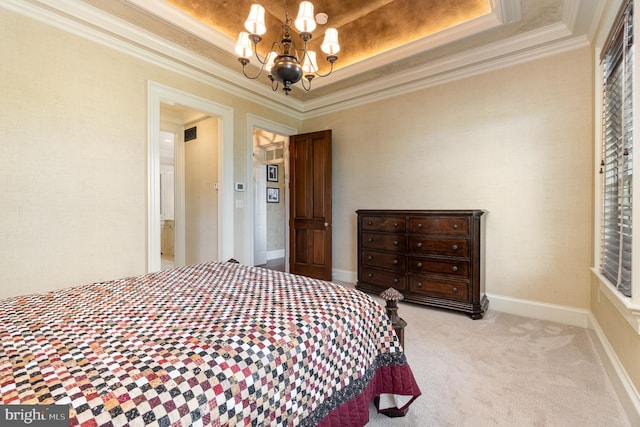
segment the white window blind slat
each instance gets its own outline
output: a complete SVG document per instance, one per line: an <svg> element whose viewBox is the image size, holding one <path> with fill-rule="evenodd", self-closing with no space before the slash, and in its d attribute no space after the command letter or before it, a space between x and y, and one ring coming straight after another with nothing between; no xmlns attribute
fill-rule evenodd
<svg viewBox="0 0 640 427"><path fill-rule="evenodd" d="M632 85L634 53L632 32L633 14L633 0L628 0L603 52L602 60L603 70L603 114L602 191L603 199L601 231L601 243L602 247L600 265L601 272L625 295L631 296L632 210L632 182L633 124Z"/></svg>

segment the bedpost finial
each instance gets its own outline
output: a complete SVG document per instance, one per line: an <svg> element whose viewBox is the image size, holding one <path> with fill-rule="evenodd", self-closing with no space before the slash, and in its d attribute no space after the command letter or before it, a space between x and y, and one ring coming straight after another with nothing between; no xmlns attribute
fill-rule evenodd
<svg viewBox="0 0 640 427"><path fill-rule="evenodd" d="M395 288L391 287L386 290L379 295L384 299L388 301L399 301L404 299L404 295L395 289Z"/></svg>

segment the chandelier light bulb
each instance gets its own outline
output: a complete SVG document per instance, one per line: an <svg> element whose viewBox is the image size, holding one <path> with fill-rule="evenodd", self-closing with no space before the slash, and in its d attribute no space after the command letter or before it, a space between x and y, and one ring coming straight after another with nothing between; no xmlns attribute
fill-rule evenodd
<svg viewBox="0 0 640 427"><path fill-rule="evenodd" d="M271 70L274 64L274 62L278 55L278 53L274 51L270 51L267 57L265 67L265 71L269 74L271 74Z"/></svg>
<svg viewBox="0 0 640 427"><path fill-rule="evenodd" d="M247 31L252 34L262 35L266 33L265 14L265 10L264 7L258 4L253 4L250 9L249 15L247 19L244 24Z"/></svg>
<svg viewBox="0 0 640 427"><path fill-rule="evenodd" d="M298 15L294 23L296 28L303 33L310 33L314 31L316 27L316 24L314 16L314 8L313 4L309 1L302 1L300 4Z"/></svg>
<svg viewBox="0 0 640 427"><path fill-rule="evenodd" d="M237 43L235 47L235 52L239 57L248 59L253 55L253 51L251 42L249 38L249 34L246 32L240 32Z"/></svg>
<svg viewBox="0 0 640 427"><path fill-rule="evenodd" d="M318 68L316 57L316 53L313 51L307 51L305 57L304 61L302 65L303 74L306 78L307 75L313 75L317 72Z"/></svg>
<svg viewBox="0 0 640 427"><path fill-rule="evenodd" d="M338 33L337 29L333 28L328 28L325 33L325 37L321 46L321 50L326 54L332 56L336 55L340 50L340 46L338 40Z"/></svg>

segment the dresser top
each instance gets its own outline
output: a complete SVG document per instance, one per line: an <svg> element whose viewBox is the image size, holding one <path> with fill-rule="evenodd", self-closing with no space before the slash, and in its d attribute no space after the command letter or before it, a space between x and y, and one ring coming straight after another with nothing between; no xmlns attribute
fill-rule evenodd
<svg viewBox="0 0 640 427"><path fill-rule="evenodd" d="M360 215L364 214L377 215L404 215L408 216L415 215L420 215L461 216L459 215L468 216L479 216L489 212L481 209L463 210L400 210L378 209L360 209L355 212Z"/></svg>

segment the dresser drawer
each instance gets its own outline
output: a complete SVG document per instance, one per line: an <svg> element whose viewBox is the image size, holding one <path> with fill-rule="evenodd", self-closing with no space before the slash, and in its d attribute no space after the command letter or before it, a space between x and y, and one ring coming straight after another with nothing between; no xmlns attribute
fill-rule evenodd
<svg viewBox="0 0 640 427"><path fill-rule="evenodd" d="M361 256L361 261L362 265L376 267L393 270L394 271L404 272L405 268L405 256L401 254L388 253L371 251L362 251Z"/></svg>
<svg viewBox="0 0 640 427"><path fill-rule="evenodd" d="M406 237L403 235L376 233L362 233L361 240L361 244L363 248L379 249L402 252L406 251Z"/></svg>
<svg viewBox="0 0 640 427"><path fill-rule="evenodd" d="M465 217L410 217L408 221L408 232L416 234L434 234L443 235L466 236L469 234L469 219Z"/></svg>
<svg viewBox="0 0 640 427"><path fill-rule="evenodd" d="M372 269L363 267L361 270L361 276L358 280L385 287L383 288L393 287L398 290L406 290L406 279L404 273L396 273L388 271Z"/></svg>
<svg viewBox="0 0 640 427"><path fill-rule="evenodd" d="M378 294L392 286L403 293L407 302L465 312L473 319L481 319L489 304L485 293L485 275L482 258L485 254L484 235L485 211L476 209L456 210L420 210L358 209L357 214L357 246L358 280L355 289Z"/></svg>
<svg viewBox="0 0 640 427"><path fill-rule="evenodd" d="M417 274L430 274L443 275L465 279L469 278L469 260L444 259L421 257L412 257L409 258L409 272Z"/></svg>
<svg viewBox="0 0 640 427"><path fill-rule="evenodd" d="M369 216L364 216L361 220L361 224L362 230L371 230L389 232L395 232L404 233L406 229L405 225L406 222L404 217Z"/></svg>
<svg viewBox="0 0 640 427"><path fill-rule="evenodd" d="M409 276L409 291L432 296L442 297L466 301L468 298L468 284L463 282L448 281L429 278L417 277Z"/></svg>
<svg viewBox="0 0 640 427"><path fill-rule="evenodd" d="M462 257L468 257L469 242L467 239L445 238L433 238L418 236L409 236L409 252L419 254L438 255Z"/></svg>

